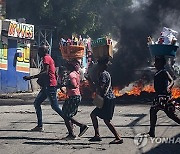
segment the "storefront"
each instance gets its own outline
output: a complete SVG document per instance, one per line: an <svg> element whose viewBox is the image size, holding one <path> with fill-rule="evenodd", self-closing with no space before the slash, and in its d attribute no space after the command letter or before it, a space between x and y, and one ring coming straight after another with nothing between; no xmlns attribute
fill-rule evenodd
<svg viewBox="0 0 180 154"><path fill-rule="evenodd" d="M0 51L0 93L16 92L21 91L28 91L29 87L28 82L27 82L23 80L23 76L28 75L29 75L30 71L30 48L31 40L34 40L34 25L27 24L23 23L19 23L15 21L11 20L5 20L3 21L2 22L1 30Z"/></svg>

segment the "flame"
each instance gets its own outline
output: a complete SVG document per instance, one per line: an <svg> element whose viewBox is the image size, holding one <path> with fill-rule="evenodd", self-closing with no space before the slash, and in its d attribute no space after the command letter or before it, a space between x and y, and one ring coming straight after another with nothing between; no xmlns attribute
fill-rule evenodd
<svg viewBox="0 0 180 154"><path fill-rule="evenodd" d="M125 92L129 95L136 95L134 96L140 95L141 91L142 88L138 86L133 86L132 90L131 91L127 91Z"/></svg>
<svg viewBox="0 0 180 154"><path fill-rule="evenodd" d="M119 97L126 93L128 95L133 95L137 96L141 94L141 92L146 92L151 93L155 92L154 88L152 84L145 85L145 86L142 84L137 83L139 84L134 85L131 89L131 90L123 92L119 87L113 87L113 92L117 98L118 97ZM81 83L80 88L81 94L83 99L90 99L94 98L95 94L92 90L88 81L87 80L82 82ZM172 98L176 99L179 98L180 98L180 88L176 87L174 88L172 88ZM58 93L57 98L58 96L58 100L65 100L69 97L68 96L59 90Z"/></svg>
<svg viewBox="0 0 180 154"><path fill-rule="evenodd" d="M131 90L127 91L124 93L123 94L119 87L113 87L113 91L116 97L119 97L126 93L128 95L133 95L137 96L141 94L141 92L146 92L151 93L155 92L154 88L152 84L146 85L144 87L140 84L136 84L138 85L134 85ZM176 99L179 98L180 98L180 88L176 87L174 88L172 88L172 98Z"/></svg>
<svg viewBox="0 0 180 154"><path fill-rule="evenodd" d="M63 101L67 99L68 97L66 93L63 93L60 89L57 93L57 97L59 101Z"/></svg>
<svg viewBox="0 0 180 154"><path fill-rule="evenodd" d="M172 97L175 98L175 99L180 97L180 88L176 88L178 87L172 89Z"/></svg>
<svg viewBox="0 0 180 154"><path fill-rule="evenodd" d="M117 97L119 97L123 95L120 90L119 87L114 87L113 90L114 95Z"/></svg>
<svg viewBox="0 0 180 154"><path fill-rule="evenodd" d="M153 85L147 85L145 86L144 86L142 91L149 92L147 93L155 92Z"/></svg>

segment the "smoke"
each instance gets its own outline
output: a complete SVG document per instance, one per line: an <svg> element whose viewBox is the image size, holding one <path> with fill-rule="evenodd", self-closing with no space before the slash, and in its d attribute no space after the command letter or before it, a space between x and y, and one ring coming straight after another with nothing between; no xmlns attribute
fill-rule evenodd
<svg viewBox="0 0 180 154"><path fill-rule="evenodd" d="M113 79L113 83L115 86L124 87L138 79L138 77L135 70L150 66L151 64L150 62L152 58L148 49L147 44L147 37L150 36L154 37L155 41L159 37L163 27L168 27L174 29L180 33L180 18L179 16L180 12L180 5L178 0L168 1L170 0L163 0L159 1L155 0L143 0L145 1L137 0L133 0L131 4L127 7L123 9L122 6L115 6L109 5L104 12L107 17L109 14L108 23L105 24L107 29L107 26L109 24L109 28L112 28L112 38L118 41L117 48L118 46L118 52L114 54L113 62L111 68L110 66L110 71L112 75ZM179 61L179 54L177 54L177 61ZM179 36L177 40L180 40Z"/></svg>
<svg viewBox="0 0 180 154"><path fill-rule="evenodd" d="M141 8L141 7L145 5L149 5L150 1L151 0L132 0L132 4L129 8L133 9L131 10L134 11L132 10L137 10Z"/></svg>

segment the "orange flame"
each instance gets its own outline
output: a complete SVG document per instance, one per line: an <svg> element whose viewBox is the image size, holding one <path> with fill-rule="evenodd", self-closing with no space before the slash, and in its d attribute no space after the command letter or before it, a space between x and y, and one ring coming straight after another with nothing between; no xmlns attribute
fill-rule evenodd
<svg viewBox="0 0 180 154"><path fill-rule="evenodd" d="M134 85L132 89L129 91L124 92L128 95L133 95L137 96L141 94L141 92L149 92L147 93L155 92L154 88L152 84L146 85L143 87L142 85L138 84L139 85ZM176 87L174 88L172 88L172 98L173 98L175 99L180 98L180 88ZM123 95L123 94L119 88L118 87L114 87L113 90L114 93L116 97L119 97Z"/></svg>
<svg viewBox="0 0 180 154"><path fill-rule="evenodd" d="M147 93L155 92L154 89L153 85L151 84L143 86L142 84L136 84L138 85L134 85L130 91L128 91L124 92L128 95L133 95L137 96L141 94L141 92L149 92ZM83 81L81 84L80 88L81 90L82 97L85 99L90 99L94 98L95 94L92 90L88 82L89 81ZM180 88L176 87L172 89L172 98L176 99L179 98L180 98ZM113 87L113 92L117 98L118 97L119 97L123 95L124 94L119 87ZM58 91L58 96L57 94L58 100L65 100L69 97L68 96L60 91Z"/></svg>
<svg viewBox="0 0 180 154"><path fill-rule="evenodd" d="M67 99L68 98L67 94L63 93L60 89L57 93L57 97L59 101L63 101Z"/></svg>
<svg viewBox="0 0 180 154"><path fill-rule="evenodd" d="M125 92L129 95L136 95L134 96L140 95L141 91L141 87L135 86L134 86L131 91L129 91Z"/></svg>
<svg viewBox="0 0 180 154"><path fill-rule="evenodd" d="M175 98L175 99L180 97L180 88L176 88L178 87L172 89L172 97Z"/></svg>
<svg viewBox="0 0 180 154"><path fill-rule="evenodd" d="M120 91L119 87L114 87L113 90L114 95L117 97L119 97L123 95Z"/></svg>
<svg viewBox="0 0 180 154"><path fill-rule="evenodd" d="M147 85L145 86L144 86L142 91L149 92L147 93L155 92L153 85Z"/></svg>

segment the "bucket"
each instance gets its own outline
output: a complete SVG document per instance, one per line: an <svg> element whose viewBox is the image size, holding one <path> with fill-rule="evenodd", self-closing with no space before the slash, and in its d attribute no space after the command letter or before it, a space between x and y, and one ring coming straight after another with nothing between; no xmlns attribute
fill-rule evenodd
<svg viewBox="0 0 180 154"><path fill-rule="evenodd" d="M167 56L174 57L176 56L176 52L179 46L172 45L158 44L152 44L154 45L149 45L149 49L152 55L155 56Z"/></svg>

